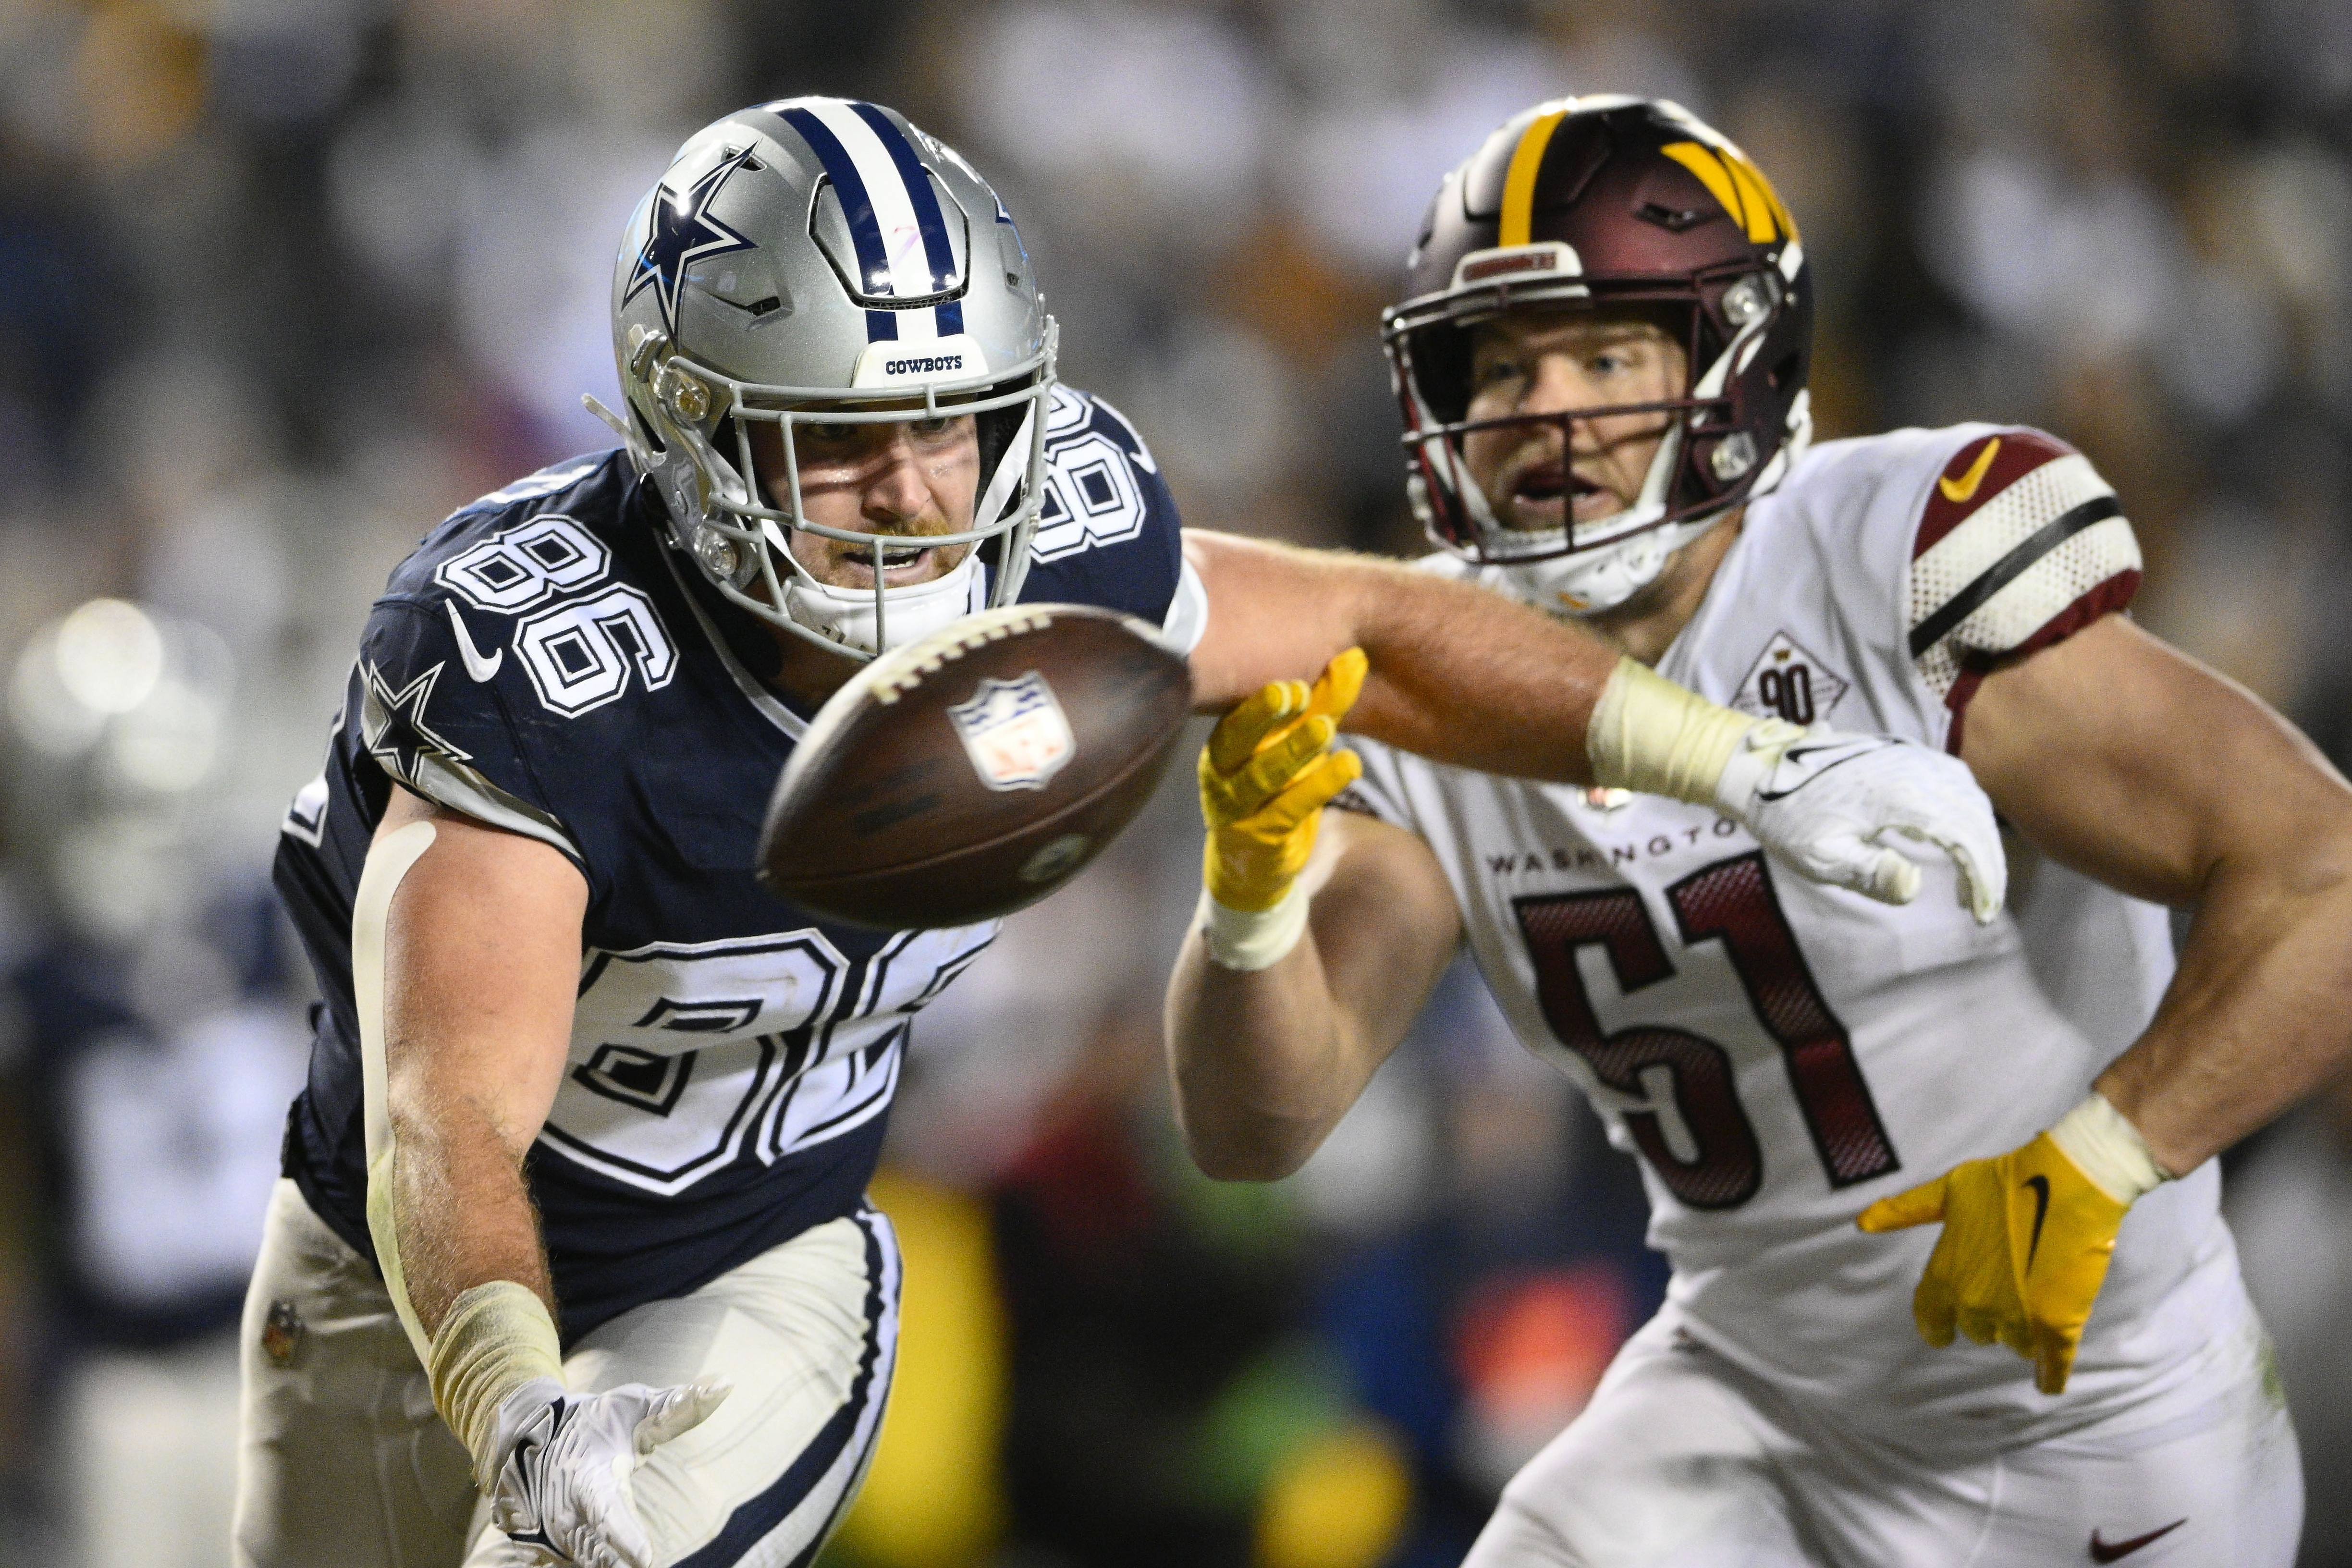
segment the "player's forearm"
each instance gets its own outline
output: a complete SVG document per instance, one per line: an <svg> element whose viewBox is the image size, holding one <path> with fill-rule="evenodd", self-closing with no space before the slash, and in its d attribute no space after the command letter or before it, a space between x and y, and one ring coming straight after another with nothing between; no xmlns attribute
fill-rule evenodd
<svg viewBox="0 0 2352 1568"><path fill-rule="evenodd" d="M2352 826L2304 834L2283 830L2254 863L2221 868L2210 881L2173 982L2148 1031L2099 1077L2095 1088L2140 1131L2165 1170L2181 1175L2263 1125L2352 1062Z"/></svg>
<svg viewBox="0 0 2352 1568"><path fill-rule="evenodd" d="M370 1225L390 1289L428 1342L459 1293L494 1280L514 1281L545 1300L550 1291L535 1217L520 1166L554 1100L568 1047L587 885L570 862L543 844L476 822L395 787L371 853L354 918L354 973L380 977L359 987L364 1052L381 1052L383 1080L369 1087Z"/></svg>
<svg viewBox="0 0 2352 1568"><path fill-rule="evenodd" d="M1595 706L1620 658L1594 637L1480 588L1385 565L1363 583L1351 641L1366 649L1371 671L1350 728L1433 760L1505 775L1583 784L1595 782L1586 735Z"/></svg>
<svg viewBox="0 0 2352 1568"><path fill-rule="evenodd" d="M394 1116L399 1152L393 1166L394 1214L409 1300L426 1334L436 1331L454 1300L467 1290L499 1279L522 1284L553 1309L553 1301L537 1217L509 1140L476 1110L469 1108Z"/></svg>
<svg viewBox="0 0 2352 1568"><path fill-rule="evenodd" d="M1370 1075L1361 1050L1339 1014L1311 935L1274 965L1252 972L1229 969L1209 959L1198 930L1189 935L1171 976L1166 1008L1166 1031L1178 1120L1193 1159L1204 1173L1218 1179L1268 1181L1289 1175L1312 1154L1355 1099Z"/></svg>
<svg viewBox="0 0 2352 1568"><path fill-rule="evenodd" d="M1269 680L1299 678L1349 647L1361 647L1370 659L1370 676L1348 728L1437 760L1512 775L1581 784L1593 782L1586 743L1587 722L1620 657L1592 636L1479 588L1384 560L1187 531L1186 550L1208 591L1211 625L1193 658L1197 698L1204 707L1223 708Z"/></svg>

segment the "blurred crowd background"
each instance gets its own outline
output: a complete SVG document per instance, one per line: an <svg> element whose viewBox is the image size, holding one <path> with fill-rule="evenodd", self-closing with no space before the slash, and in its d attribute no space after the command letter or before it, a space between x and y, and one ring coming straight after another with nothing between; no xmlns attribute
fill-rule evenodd
<svg viewBox="0 0 2352 1568"><path fill-rule="evenodd" d="M313 772L365 607L394 561L454 506L560 456L608 444L578 395L614 396L604 310L619 228L685 133L738 104L810 90L875 97L961 147L1005 195L1063 323L1066 378L1121 405L1152 442L1193 522L1309 542L1412 552L1376 321L1437 176L1517 108L1570 90L1654 92L1706 115L1754 154L1803 226L1822 298L1813 403L1825 437L1968 418L2037 422L2084 448L2120 490L2149 560L2142 618L2293 714L2341 763L2352 746L2352 17L2343 0L0 0L0 1562L61 1568L219 1564L231 1470L236 1309L304 1048L310 978L272 909L266 871L283 804ZM1450 1565L1513 1468L1580 1408L1606 1359L1662 1290L1633 1174L1560 1080L1517 1051L1474 980L1457 973L1329 1147L1287 1184L1221 1187L1192 1174L1171 1134L1158 1057L1158 990L1194 890L1198 822L1181 786L1097 870L1033 913L925 1019L881 1188L911 1252L903 1372L870 1494L832 1555L845 1568ZM2303 1435L2313 1498L2306 1564L2352 1563L2352 1086L2231 1155L2229 1204Z"/></svg>

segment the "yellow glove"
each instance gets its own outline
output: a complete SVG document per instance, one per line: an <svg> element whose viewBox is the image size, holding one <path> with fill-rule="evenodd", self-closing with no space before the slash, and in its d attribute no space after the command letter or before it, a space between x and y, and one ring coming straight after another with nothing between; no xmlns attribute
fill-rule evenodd
<svg viewBox="0 0 2352 1568"><path fill-rule="evenodd" d="M2129 1204L2165 1177L2135 1129L2095 1094L2055 1126L2010 1154L1964 1163L1936 1180L1874 1204L1857 1217L1860 1228L1874 1233L1939 1222L1945 1226L1914 1295L1915 1322L1925 1342L1940 1348L1953 1342L1956 1330L1978 1343L2001 1342L2034 1363L2036 1384L2045 1394L2063 1393Z"/></svg>
<svg viewBox="0 0 2352 1568"><path fill-rule="evenodd" d="M1324 805L1362 771L1353 752L1329 750L1340 721L1359 696L1369 667L1362 650L1351 647L1334 658L1313 686L1296 680L1271 683L1238 705L1215 727L1201 754L1199 771L1202 814L1206 824L1202 919L1212 956L1232 968L1257 969L1276 961L1293 946L1304 923L1303 901L1291 899L1294 884L1311 855Z"/></svg>

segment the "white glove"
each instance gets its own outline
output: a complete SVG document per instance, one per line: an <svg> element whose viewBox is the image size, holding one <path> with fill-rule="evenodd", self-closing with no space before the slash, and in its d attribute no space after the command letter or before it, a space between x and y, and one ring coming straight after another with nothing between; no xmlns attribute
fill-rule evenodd
<svg viewBox="0 0 2352 1568"><path fill-rule="evenodd" d="M1981 925L1995 919L2005 899L2007 868L1992 806L1959 759L1902 741L1768 721L1747 731L1724 767L1716 787L1717 806L1742 823L1764 846L1813 880L1842 886L1888 903L1906 904L1918 895L1920 868L1886 841L1895 836L1935 846L1951 858L1959 871L1959 900Z"/></svg>
<svg viewBox="0 0 2352 1568"><path fill-rule="evenodd" d="M554 1378L540 1377L516 1387L497 1407L493 1452L498 1460L489 1521L517 1544L540 1549L546 1563L589 1568L654 1568L652 1546L631 1501L630 1479L642 1455L701 1423L732 1390L726 1384L702 1383L660 1389L633 1383L596 1394L571 1395Z"/></svg>

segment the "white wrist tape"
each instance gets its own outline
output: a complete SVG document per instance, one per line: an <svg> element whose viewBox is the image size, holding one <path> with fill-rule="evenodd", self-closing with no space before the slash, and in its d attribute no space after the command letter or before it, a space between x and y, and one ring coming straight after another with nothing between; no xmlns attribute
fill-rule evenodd
<svg viewBox="0 0 2352 1568"><path fill-rule="evenodd" d="M1204 889L1195 916L1208 957L1221 967L1251 973L1271 967L1293 950L1305 931L1311 899L1302 883L1296 880L1279 901L1263 912L1238 911L1223 904Z"/></svg>
<svg viewBox="0 0 2352 1568"><path fill-rule="evenodd" d="M562 1381L560 1336L544 1303L528 1288L510 1280L494 1280L469 1289L457 1298L432 1340L426 1362L436 1407L473 1457L476 1483L485 1489L494 1482L502 1455L496 1452L498 1408L513 1391L538 1378Z"/></svg>
<svg viewBox="0 0 2352 1568"><path fill-rule="evenodd" d="M2116 1201L2127 1205L2173 1177L2156 1162L2151 1148L2137 1129L2101 1095L2094 1092L2048 1130L2052 1139L2093 1184Z"/></svg>
<svg viewBox="0 0 2352 1568"><path fill-rule="evenodd" d="M1718 782L1743 737L1760 721L1754 717L1717 705L1667 680L1632 658L1621 658L1604 687L1588 725L1587 746L1597 785L1668 796L1698 805L1716 805Z"/></svg>

